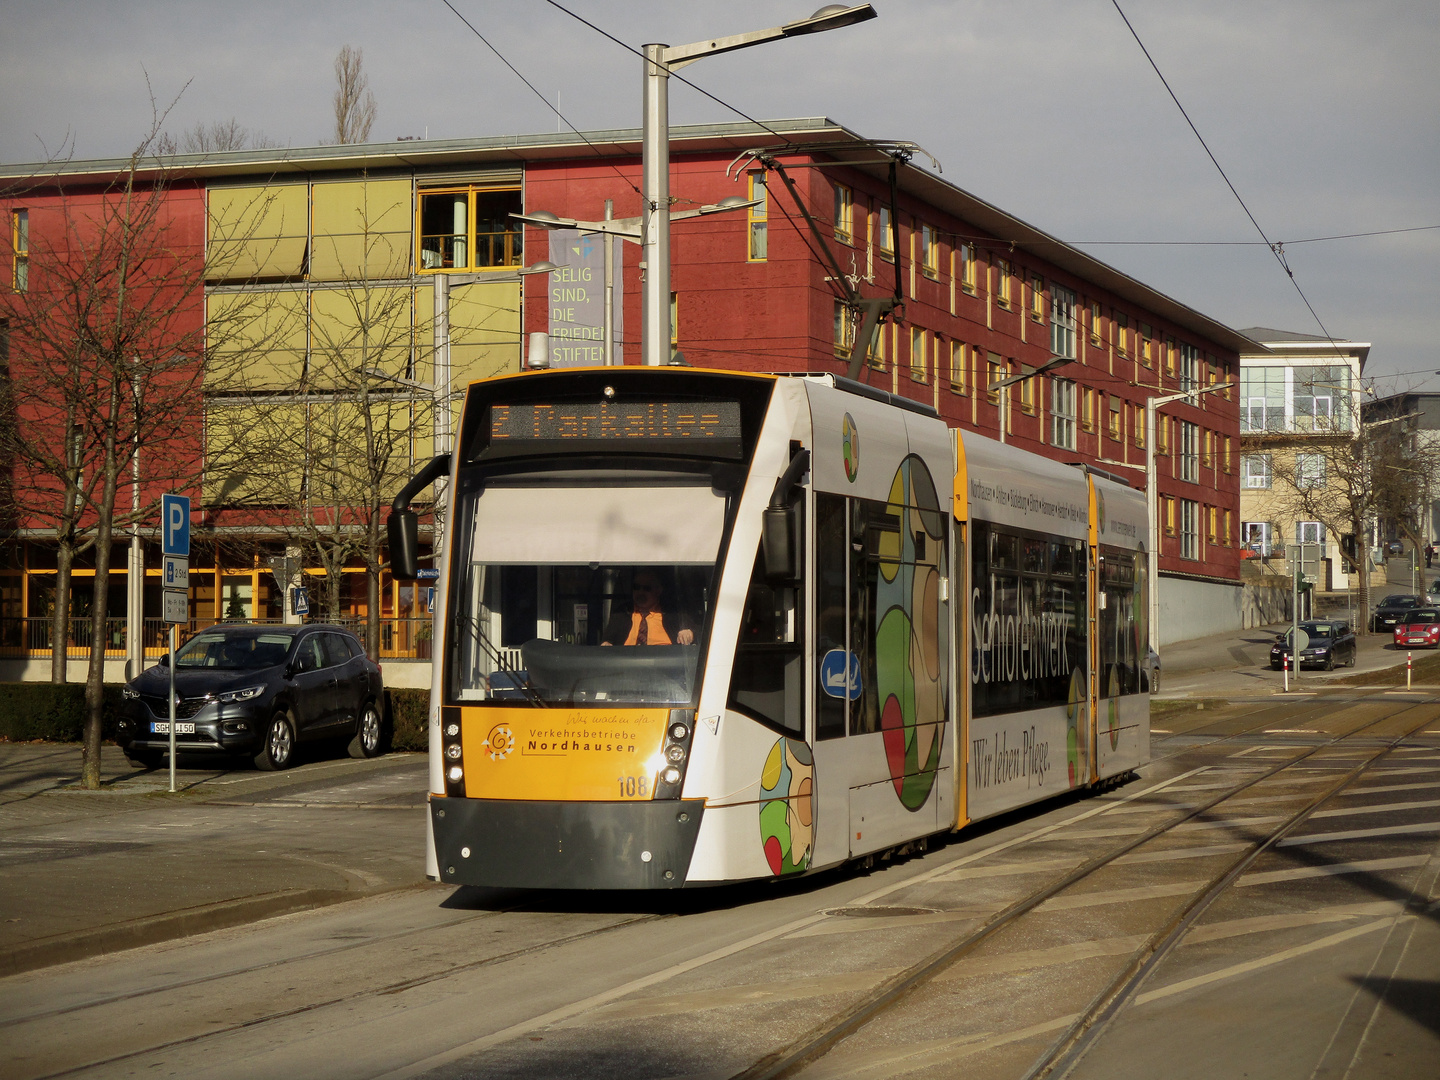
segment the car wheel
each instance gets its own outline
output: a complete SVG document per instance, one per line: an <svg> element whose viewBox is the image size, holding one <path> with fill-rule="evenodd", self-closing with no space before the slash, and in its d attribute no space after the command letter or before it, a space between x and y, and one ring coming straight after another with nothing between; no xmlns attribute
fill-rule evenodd
<svg viewBox="0 0 1440 1080"><path fill-rule="evenodd" d="M1333 653L1327 656L1324 666L1325 671L1329 672L1334 670L1335 666Z"/></svg>
<svg viewBox="0 0 1440 1080"><path fill-rule="evenodd" d="M159 767L164 759L164 752L146 749L124 749L125 756L131 765L140 768L153 769Z"/></svg>
<svg viewBox="0 0 1440 1080"><path fill-rule="evenodd" d="M263 745L254 758L257 768L267 771L278 771L289 767L292 761L295 747L294 727L288 715L283 712L277 712L270 722Z"/></svg>
<svg viewBox="0 0 1440 1080"><path fill-rule="evenodd" d="M361 711L355 734L348 747L348 753L353 758L369 758L377 756L381 752L382 736L382 722L379 710L374 702L366 702Z"/></svg>
<svg viewBox="0 0 1440 1080"><path fill-rule="evenodd" d="M1272 662L1270 665L1271 670L1278 671L1281 669L1282 665L1277 663Z"/></svg>

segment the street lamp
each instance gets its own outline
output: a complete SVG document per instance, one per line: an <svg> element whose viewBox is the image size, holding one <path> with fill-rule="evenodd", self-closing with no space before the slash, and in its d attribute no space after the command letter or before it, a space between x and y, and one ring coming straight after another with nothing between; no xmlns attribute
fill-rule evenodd
<svg viewBox="0 0 1440 1080"><path fill-rule="evenodd" d="M808 18L777 27L672 47L664 44L645 44L642 144L643 202L642 237L642 262L644 281L642 292L642 357L644 365L660 366L666 363L671 339L670 302L668 84L669 73L701 58L785 38L827 31L875 18L877 13L869 3L848 7L836 4L824 6Z"/></svg>
<svg viewBox="0 0 1440 1080"><path fill-rule="evenodd" d="M1006 441L1006 423L1008 411L1008 387L1018 382L1043 375L1053 369L1075 361L1075 357L1056 355L1035 368L1027 371L1023 367L1019 373L997 380L987 385L987 392L1000 390L999 440L1003 445Z"/></svg>
<svg viewBox="0 0 1440 1080"><path fill-rule="evenodd" d="M1148 532L1148 575L1149 611L1148 646L1158 654L1159 650L1158 634L1159 612L1158 582L1159 532L1156 451L1157 409L1177 401L1194 399L1206 394L1228 389L1236 384L1229 382L1163 396L1147 398L1145 409L1146 439L1146 493Z"/></svg>

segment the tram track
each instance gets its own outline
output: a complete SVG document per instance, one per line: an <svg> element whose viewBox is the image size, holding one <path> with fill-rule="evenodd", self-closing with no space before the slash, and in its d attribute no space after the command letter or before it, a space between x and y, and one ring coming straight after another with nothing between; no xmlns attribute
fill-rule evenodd
<svg viewBox="0 0 1440 1080"><path fill-rule="evenodd" d="M869 995L792 1043L764 1057L732 1076L732 1080L783 1080L796 1075L905 1000L931 980L1050 899L1093 877L1098 871L1246 791L1391 719L1393 715L1376 717L1353 730L1306 748L1297 756L1254 773L1205 800L1092 858L1002 909L971 932L880 984ZM1095 997L1025 1080L1051 1080L1060 1061L1101 1018L1115 1015L1106 1009L1114 1002L1116 1010L1137 991L1142 981L1180 941L1185 931L1259 855L1270 849L1376 761L1435 721L1432 710L1418 723L1393 738L1296 812L1285 816L1283 822L1198 889L1169 925L1147 939L1122 969L1121 976ZM1066 1071L1079 1061L1078 1056L1064 1064ZM1205 766L1181 777L1210 771ZM1057 825L1058 831L1079 818Z"/></svg>

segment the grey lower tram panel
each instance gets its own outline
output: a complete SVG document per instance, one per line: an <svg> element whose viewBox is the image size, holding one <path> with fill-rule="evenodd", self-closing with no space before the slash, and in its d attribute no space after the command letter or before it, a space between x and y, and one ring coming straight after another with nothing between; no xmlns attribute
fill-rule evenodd
<svg viewBox="0 0 1440 1080"><path fill-rule="evenodd" d="M441 881L445 883L508 888L555 889L663 889L683 886L695 846L704 805L703 800L666 800L635 802L578 802L485 800L431 796L430 809Z"/></svg>

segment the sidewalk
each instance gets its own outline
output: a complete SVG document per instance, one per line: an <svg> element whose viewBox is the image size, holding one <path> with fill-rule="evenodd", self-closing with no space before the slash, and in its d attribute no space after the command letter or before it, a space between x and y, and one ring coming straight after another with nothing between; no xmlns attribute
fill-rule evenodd
<svg viewBox="0 0 1440 1080"><path fill-rule="evenodd" d="M77 787L81 748L74 744L33 743L0 745L0 976L381 892L424 885L426 757L422 754L393 754L367 761L317 756L284 773L261 773L242 765L227 769L185 758L176 774L178 792L170 795L168 770L135 770L112 745L102 752L102 790L93 793Z"/></svg>

